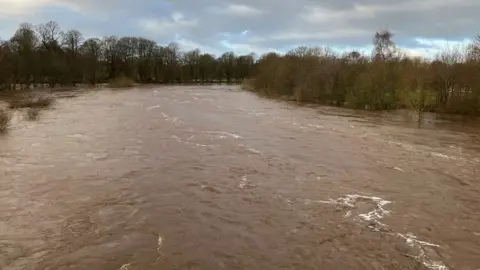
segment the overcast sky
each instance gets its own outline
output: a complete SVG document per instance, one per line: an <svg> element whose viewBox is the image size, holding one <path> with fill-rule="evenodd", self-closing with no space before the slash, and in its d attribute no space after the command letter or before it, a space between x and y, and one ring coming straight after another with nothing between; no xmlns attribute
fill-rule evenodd
<svg viewBox="0 0 480 270"><path fill-rule="evenodd" d="M21 22L40 23L50 20L57 21L64 30L74 28L79 30L87 37L111 35L131 35L147 37L161 44L176 41L185 50L198 48L205 52L220 54L226 51L233 51L239 54L253 52L260 54L270 51L284 52L298 45L310 45L329 46L337 50L369 50L373 35L376 31L387 28L394 33L394 42L412 54L426 55L434 53L442 47L466 42L480 32L480 0L242 0L65 0L0 0L0 38L9 39Z"/></svg>

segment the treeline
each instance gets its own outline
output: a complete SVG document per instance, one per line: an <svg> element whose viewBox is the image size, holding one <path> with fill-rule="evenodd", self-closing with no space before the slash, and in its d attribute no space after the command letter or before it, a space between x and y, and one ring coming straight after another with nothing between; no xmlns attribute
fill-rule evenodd
<svg viewBox="0 0 480 270"><path fill-rule="evenodd" d="M73 85L81 83L91 84L104 83L119 77L127 77L139 83L186 83L239 82L249 75L254 63L254 54L238 56L231 52L227 52L219 57L207 53L202 54L198 49L186 52L181 52L177 43L171 43L165 46L160 46L154 41L139 37L122 37L110 36L99 39L95 38L85 39L82 34L77 30L62 31L60 27L56 22L51 21L44 24L34 26L26 23L22 24L12 37L8 40L0 40L0 89L29 88L47 84L51 87L58 85Z"/></svg>
<svg viewBox="0 0 480 270"><path fill-rule="evenodd" d="M284 97L301 102L312 102L366 109L384 110L402 108L412 108L418 111L440 111L467 114L480 114L480 36L464 48L446 50L432 59L410 58L394 44L390 31L376 32L373 41L374 48L371 55L363 55L355 51L341 54L326 48L300 46L284 55L268 53L255 60L254 54L237 56L232 52L227 52L218 57L196 50L182 52L176 42L162 46L151 40L139 37L119 37L113 36L85 39L78 30L63 31L56 22L51 21L41 25L22 24L9 40L0 40L0 90L9 89L42 87L46 85L50 87L111 82L119 78L128 78L138 83L230 83L241 82L246 78L252 78L247 82L250 89L266 95Z"/></svg>
<svg viewBox="0 0 480 270"><path fill-rule="evenodd" d="M247 85L250 89L266 95L283 97L302 102L316 102L365 109L384 110L402 108L412 108L418 111L438 111L468 114L480 114L480 37L464 48L446 50L430 60L409 57L395 46L390 31L376 32L373 40L374 48L371 55L363 55L355 51L342 54L337 53L327 48L309 47L299 47L282 56L275 53L264 54L257 62L254 79Z"/></svg>

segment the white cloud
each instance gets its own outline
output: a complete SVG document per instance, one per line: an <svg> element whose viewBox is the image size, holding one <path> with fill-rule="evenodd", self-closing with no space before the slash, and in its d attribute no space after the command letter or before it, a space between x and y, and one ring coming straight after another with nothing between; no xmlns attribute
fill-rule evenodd
<svg viewBox="0 0 480 270"><path fill-rule="evenodd" d="M418 44L423 45L434 48L444 48L451 47L462 46L471 42L472 42L472 40L468 38L459 41L455 41L443 39L433 39L419 38L415 38L415 40Z"/></svg>
<svg viewBox="0 0 480 270"><path fill-rule="evenodd" d="M217 7L211 7L209 10L214 13L221 15L246 16L249 16L258 15L264 12L260 10L246 5L238 4L229 4L229 5L223 8Z"/></svg>
<svg viewBox="0 0 480 270"><path fill-rule="evenodd" d="M480 4L478 1L464 0L444 0L440 1L436 0L425 0L421 1L415 0L410 0L406 1L399 1L394 4L380 5L356 5L368 11L377 13L382 12L389 12L412 11L416 12L432 10L441 8L458 7L476 7L480 6Z"/></svg>
<svg viewBox="0 0 480 270"><path fill-rule="evenodd" d="M330 23L334 22L339 23L345 22L346 20L359 19L364 19L373 18L375 15L375 11L365 6L355 5L354 4L354 8L349 10L333 10L321 7L315 7L303 14L302 18L308 22L313 23Z"/></svg>
<svg viewBox="0 0 480 270"><path fill-rule="evenodd" d="M167 18L157 19L150 18L144 19L139 19L139 24L140 28L144 30L149 36L156 38L160 38L174 35L183 30L194 27L198 25L198 20L194 19L187 20L182 13L176 12L172 14L171 19Z"/></svg>
<svg viewBox="0 0 480 270"><path fill-rule="evenodd" d="M51 4L57 4L57 1L53 0L0 0L0 6L2 7L0 10L0 18L15 18L19 16L24 16L30 14L35 11L44 6Z"/></svg>
<svg viewBox="0 0 480 270"><path fill-rule="evenodd" d="M236 54L240 55L244 55L252 53L257 53L255 54L261 55L270 52L283 53L283 51L273 48L258 46L246 43L236 43L230 42L226 40L222 40L221 43L228 51L232 51Z"/></svg>
<svg viewBox="0 0 480 270"><path fill-rule="evenodd" d="M184 15L178 12L174 12L172 15L172 18L174 22L180 22L185 19Z"/></svg>
<svg viewBox="0 0 480 270"><path fill-rule="evenodd" d="M359 29L336 29L335 31L313 32L293 32L295 31L287 32L281 32L273 35L268 38L275 40L318 40L327 40L331 39L344 38L361 37L367 35L371 35L370 32Z"/></svg>
<svg viewBox="0 0 480 270"><path fill-rule="evenodd" d="M202 52L205 53L209 53L214 55L218 57L219 56L224 52L212 46L205 45L183 38L179 38L174 41L180 46L180 48L184 51L188 51L198 49Z"/></svg>
<svg viewBox="0 0 480 270"><path fill-rule="evenodd" d="M313 23L328 22L344 22L359 19L375 19L376 15L383 14L405 12L415 12L426 11L444 8L455 8L464 7L462 8L480 7L480 2L468 0L424 0L420 1L416 0L410 0L406 1L399 1L393 4L388 3L376 4L362 4L354 3L350 9L331 9L321 6L314 6L301 16L306 20Z"/></svg>

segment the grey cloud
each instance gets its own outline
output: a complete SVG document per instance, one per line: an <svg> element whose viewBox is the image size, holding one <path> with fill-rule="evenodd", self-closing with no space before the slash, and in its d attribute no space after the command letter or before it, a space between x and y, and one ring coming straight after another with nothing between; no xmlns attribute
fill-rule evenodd
<svg viewBox="0 0 480 270"><path fill-rule="evenodd" d="M251 37L250 42L254 42L256 46L279 47L302 43L347 46L360 46L370 44L375 31L387 28L394 32L396 41L401 45L413 45L414 37L440 38L456 40L474 36L480 29L476 29L480 19L477 15L480 10L480 1L474 0L446 0L438 1L434 0L420 1L406 0L392 1L378 0L358 1L348 0L326 1L298 0L294 1L280 0L257 0L231 1L232 3L244 5L263 12L257 16L246 18L239 16L209 16L193 1L186 0L182 1L172 1L173 6L199 17L202 27L186 34L195 39L220 31L225 32L239 32L245 30L251 31L257 37ZM225 6L225 1L208 0L203 6L213 6L220 7ZM196 9L195 13L190 11Z"/></svg>
<svg viewBox="0 0 480 270"><path fill-rule="evenodd" d="M205 48L227 49L220 44L229 44L245 50L250 48L261 51L266 48L286 48L299 44L361 47L370 45L374 32L386 28L394 32L394 39L400 46L421 47L426 45L416 43L415 38L420 37L435 39L460 40L475 36L480 29L475 28L480 24L480 1L476 0L297 0L168 0L161 1L155 0L103 0L42 0L50 3L59 2L69 6L82 13L103 20L104 24L94 28L96 32L107 31L124 34L141 35L155 39L160 42L167 42L177 35L181 37L181 41L188 47L198 44ZM171 16L175 12L183 17L177 21ZM241 35L247 29L249 34ZM232 33L226 36L219 33Z"/></svg>

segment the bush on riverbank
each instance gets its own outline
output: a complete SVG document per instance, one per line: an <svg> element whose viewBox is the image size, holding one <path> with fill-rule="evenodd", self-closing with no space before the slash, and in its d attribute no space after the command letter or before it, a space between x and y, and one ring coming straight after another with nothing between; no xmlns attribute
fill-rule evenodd
<svg viewBox="0 0 480 270"><path fill-rule="evenodd" d="M327 48L309 47L301 46L283 56L275 53L270 53L261 57L257 63L255 76L248 83L249 89L265 95L276 97L288 97L299 102L311 102L343 106L360 109L383 110L402 108L409 108L418 111L439 111L466 114L480 114L480 37L473 43L465 47L445 51L432 60L409 57L395 46L390 31L381 31L374 36L374 48L371 56L366 56L354 51L348 53L340 54Z"/></svg>
<svg viewBox="0 0 480 270"><path fill-rule="evenodd" d="M8 129L11 119L11 113L5 109L0 109L0 132L4 132Z"/></svg>
<svg viewBox="0 0 480 270"><path fill-rule="evenodd" d="M40 111L38 108L28 108L26 112L25 113L25 118L30 121L36 120L38 118Z"/></svg>
<svg viewBox="0 0 480 270"><path fill-rule="evenodd" d="M50 97L46 96L43 96L39 97L33 97L23 98L13 99L9 101L8 101L10 110L11 109L32 108L45 108L49 107L54 103L54 99Z"/></svg>
<svg viewBox="0 0 480 270"><path fill-rule="evenodd" d="M112 88L124 88L133 87L135 84L134 80L125 76L120 76L113 79L109 82L109 87Z"/></svg>
<svg viewBox="0 0 480 270"><path fill-rule="evenodd" d="M242 89L248 91L254 91L255 89L255 84L254 86L255 80L253 79L246 79L242 82L241 87Z"/></svg>

